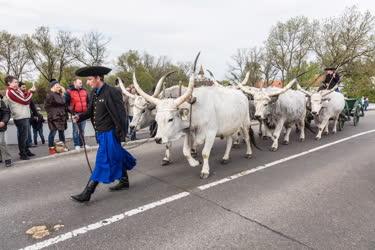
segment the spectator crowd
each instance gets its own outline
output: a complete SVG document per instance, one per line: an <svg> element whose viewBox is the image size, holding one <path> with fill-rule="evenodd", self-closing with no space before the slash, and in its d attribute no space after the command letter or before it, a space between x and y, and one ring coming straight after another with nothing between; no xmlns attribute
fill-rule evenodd
<svg viewBox="0 0 375 250"><path fill-rule="evenodd" d="M17 130L17 137L19 156L21 160L28 160L35 155L30 149L38 144L38 140L43 144L48 143L48 153L51 155L69 150L66 145L65 131L67 131L69 116L73 117L86 112L88 108L90 100L88 91L84 88L81 79L77 78L65 89L58 80L52 79L49 83L49 90L45 99L44 108L47 114L46 120L41 113L41 108L36 106L33 100L33 93L37 90L34 85L28 90L26 84L20 81L15 76L7 76L5 79L6 89L5 94L0 96L0 163L4 161L6 167L12 166L12 158L7 146L5 134L7 130L8 121L12 118ZM85 146L90 147L84 143L86 121L81 122L72 122L72 134L74 150L78 150ZM49 133L47 138L44 138L43 125L46 121L48 123ZM133 103L128 98L125 103L126 110L131 111ZM135 138L135 132L128 134L133 141ZM134 93L134 89L130 87L128 90ZM133 116L130 114L128 118L130 122ZM59 140L55 140L57 134Z"/></svg>

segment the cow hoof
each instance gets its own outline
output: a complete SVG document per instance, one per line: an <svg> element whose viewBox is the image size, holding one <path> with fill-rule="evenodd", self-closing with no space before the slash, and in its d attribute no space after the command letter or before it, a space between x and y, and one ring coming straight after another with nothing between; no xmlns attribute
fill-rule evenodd
<svg viewBox="0 0 375 250"><path fill-rule="evenodd" d="M240 144L238 143L234 144L233 143L233 148L236 149L240 148Z"/></svg>
<svg viewBox="0 0 375 250"><path fill-rule="evenodd" d="M201 179L207 179L209 177L209 173L201 173L200 176Z"/></svg>
<svg viewBox="0 0 375 250"><path fill-rule="evenodd" d="M230 161L230 159L223 159L219 162L223 165L225 165L229 163Z"/></svg>
<svg viewBox="0 0 375 250"><path fill-rule="evenodd" d="M304 142L305 140L305 138L299 138L299 142Z"/></svg>
<svg viewBox="0 0 375 250"><path fill-rule="evenodd" d="M332 134L336 134L336 131L332 131Z"/></svg>
<svg viewBox="0 0 375 250"><path fill-rule="evenodd" d="M278 148L276 147L272 147L271 146L270 151L274 152L278 150Z"/></svg>
<svg viewBox="0 0 375 250"><path fill-rule="evenodd" d="M252 158L252 154L246 154L245 157L247 159L251 159Z"/></svg>
<svg viewBox="0 0 375 250"><path fill-rule="evenodd" d="M321 138L322 137L315 137L315 140L319 141Z"/></svg>
<svg viewBox="0 0 375 250"><path fill-rule="evenodd" d="M162 164L160 165L165 166L169 165L172 163L168 160L162 160Z"/></svg>
<svg viewBox="0 0 375 250"><path fill-rule="evenodd" d="M328 131L324 131L323 134L324 135L328 135L330 133Z"/></svg>
<svg viewBox="0 0 375 250"><path fill-rule="evenodd" d="M269 138L266 136L262 136L263 141L264 140L267 140Z"/></svg>
<svg viewBox="0 0 375 250"><path fill-rule="evenodd" d="M281 143L284 145L288 145L289 143L290 142L285 140Z"/></svg>

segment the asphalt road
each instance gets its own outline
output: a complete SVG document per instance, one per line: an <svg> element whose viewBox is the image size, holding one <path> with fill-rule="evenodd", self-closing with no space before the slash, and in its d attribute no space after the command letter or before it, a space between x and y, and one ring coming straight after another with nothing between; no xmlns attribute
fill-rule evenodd
<svg viewBox="0 0 375 250"><path fill-rule="evenodd" d="M244 158L245 146L232 151L231 162L225 166L219 163L225 149L224 141L217 140L211 155L211 176L206 180L199 179L200 168L190 168L181 153L181 141L173 147L173 165L164 167L160 166L163 150L162 146L151 143L130 150L138 159L138 168L130 172L131 190L114 193L108 192L106 185L100 186L89 204L76 204L69 199L70 194L80 192L86 183L88 174L83 154L0 170L0 249L17 249L29 246L32 250L43 244L49 249L268 249L375 249L375 112L370 111L357 127L346 124L344 131L326 136L320 141L314 141L312 133L306 132L308 139L304 142L298 142L294 132L289 146L280 145L280 149L276 152L254 150L254 158L249 160ZM36 240L25 234L26 230L36 225L46 225L50 227L56 224L63 224L64 228L40 240ZM271 142L258 139L260 146L266 149ZM94 162L94 154L90 154L90 159Z"/></svg>

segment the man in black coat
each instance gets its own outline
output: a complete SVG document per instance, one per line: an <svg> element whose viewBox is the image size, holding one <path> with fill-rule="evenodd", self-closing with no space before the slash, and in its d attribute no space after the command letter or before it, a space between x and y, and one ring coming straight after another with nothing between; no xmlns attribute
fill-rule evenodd
<svg viewBox="0 0 375 250"><path fill-rule="evenodd" d="M96 164L89 181L83 192L77 195L70 196L74 201L81 202L89 201L99 182L106 183L110 183L116 180L119 180L118 184L110 188L111 191L125 190L129 188L129 180L127 170L131 170L136 164L136 159L121 147L121 142L125 140L127 131L125 129L126 117L126 112L124 108L122 94L120 90L109 85L104 82L104 75L109 73L111 69L99 66L85 67L77 70L76 75L82 77L88 77L87 82L93 89L90 95L90 101L87 112L74 116L75 122L83 121L91 118L91 121L96 132L96 136L99 146L96 158Z"/></svg>
<svg viewBox="0 0 375 250"><path fill-rule="evenodd" d="M322 83L323 84L319 87L318 91L326 89L329 89L327 90L334 88L340 81L340 75L336 72L336 68L330 67L326 68L325 69L325 78Z"/></svg>

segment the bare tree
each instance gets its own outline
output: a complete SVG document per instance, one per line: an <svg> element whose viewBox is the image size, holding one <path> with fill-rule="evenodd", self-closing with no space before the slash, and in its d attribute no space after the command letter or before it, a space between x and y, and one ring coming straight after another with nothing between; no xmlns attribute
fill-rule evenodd
<svg viewBox="0 0 375 250"><path fill-rule="evenodd" d="M268 54L272 60L272 65L279 70L283 81L288 80L293 77L294 74L300 73L302 64L307 60L311 47L311 42L313 31L313 27L306 17L296 17L290 19L284 23L279 22L276 26L273 27L266 42L266 47Z"/></svg>
<svg viewBox="0 0 375 250"><path fill-rule="evenodd" d="M335 18L331 18L324 21L322 23L316 22L317 29L315 33L315 41L313 44L313 48L320 63L324 66L338 66L344 64L350 64L357 60L359 60L370 56L375 50L374 28L375 24L375 18L369 11L362 13L355 6L346 9L342 16Z"/></svg>
<svg viewBox="0 0 375 250"><path fill-rule="evenodd" d="M29 72L28 65L29 67L30 60L26 51L23 45L23 41L20 37L13 35L5 31L0 33L0 67L5 74L9 74L13 75L19 79L23 80L22 79L25 74Z"/></svg>
<svg viewBox="0 0 375 250"><path fill-rule="evenodd" d="M254 86L257 83L261 81L265 83L267 86L274 80L276 76L278 71L272 63L271 57L264 48L260 47L254 47L246 49L238 49L235 55L231 57L232 61L229 65L229 73L232 75L227 78L237 81L244 78L246 73L250 71L249 83Z"/></svg>
<svg viewBox="0 0 375 250"><path fill-rule="evenodd" d="M48 81L55 77L60 81L65 67L69 65L76 60L77 52L79 48L79 41L72 36L70 32L59 31L55 39L52 38L48 27L39 27L33 35L26 35L24 39L24 44L29 56L35 67L46 80Z"/></svg>
<svg viewBox="0 0 375 250"><path fill-rule="evenodd" d="M109 38L105 37L102 33L93 31L85 34L82 39L81 47L81 51L77 55L77 59L82 63L87 66L102 65L105 61L107 57L107 46L111 40Z"/></svg>

